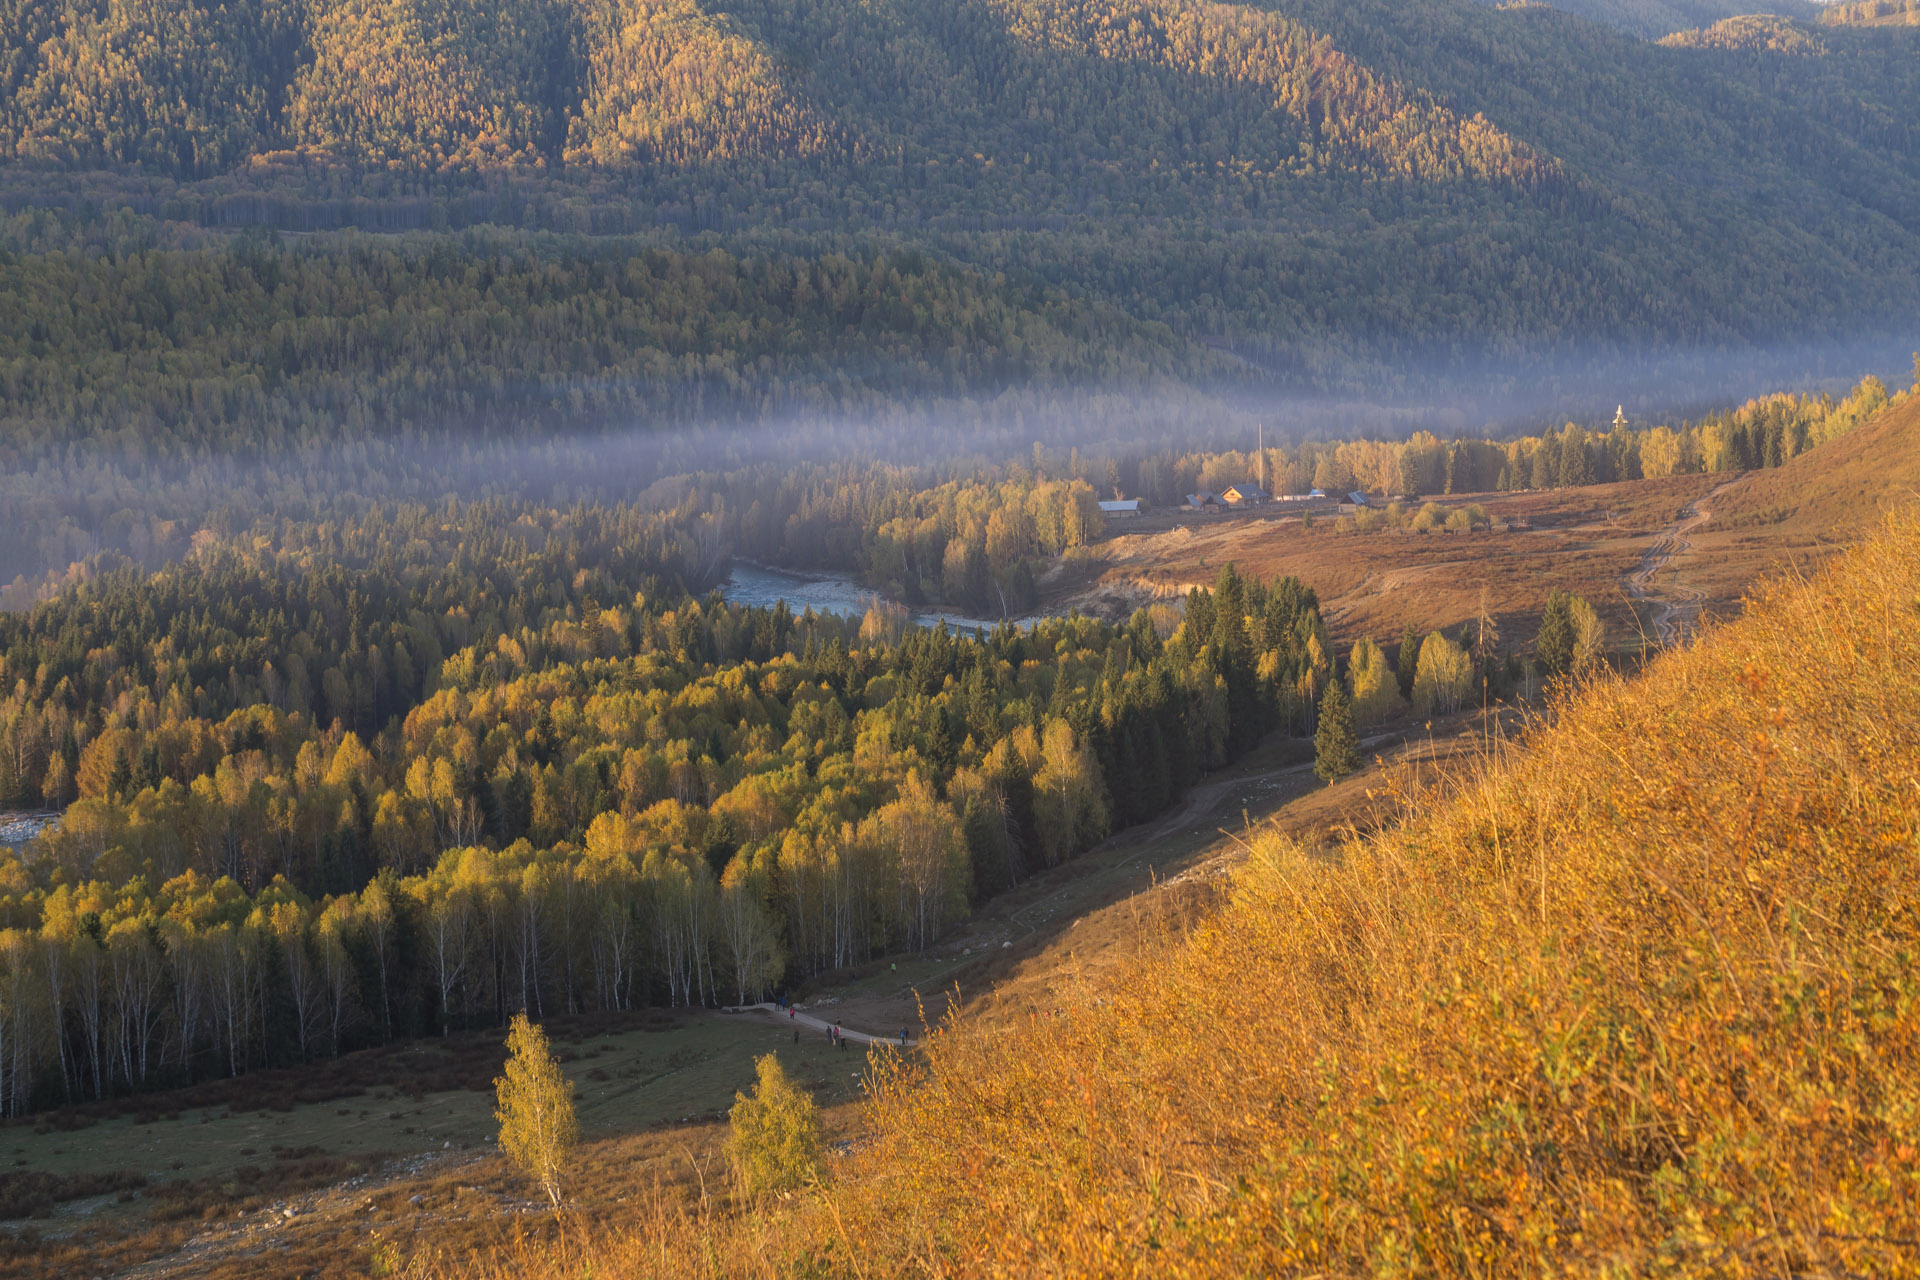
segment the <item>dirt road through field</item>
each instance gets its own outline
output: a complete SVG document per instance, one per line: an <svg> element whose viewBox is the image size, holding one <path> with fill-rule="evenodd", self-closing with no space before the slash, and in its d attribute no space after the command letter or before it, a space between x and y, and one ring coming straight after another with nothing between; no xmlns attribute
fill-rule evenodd
<svg viewBox="0 0 1920 1280"><path fill-rule="evenodd" d="M1669 580L1664 586L1656 586L1655 579L1664 570L1671 570L1694 551L1689 535L1712 518L1712 499L1736 481L1738 477L1723 483L1681 509L1675 522L1664 529L1644 554L1638 567L1624 579L1626 591L1637 602L1651 602L1655 636L1662 647L1675 647L1687 641L1696 626L1704 597L1702 593Z"/></svg>

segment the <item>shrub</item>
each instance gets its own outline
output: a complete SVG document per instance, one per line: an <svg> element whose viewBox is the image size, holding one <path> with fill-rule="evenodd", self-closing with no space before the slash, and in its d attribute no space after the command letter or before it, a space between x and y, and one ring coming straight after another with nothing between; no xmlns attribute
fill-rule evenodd
<svg viewBox="0 0 1920 1280"><path fill-rule="evenodd" d="M796 1189L817 1180L820 1170L820 1125L814 1100L790 1080L776 1055L769 1053L756 1060L757 1079L752 1096L737 1093L735 1104L729 1114L730 1131L726 1146L727 1158L742 1198L751 1199L770 1193Z"/></svg>

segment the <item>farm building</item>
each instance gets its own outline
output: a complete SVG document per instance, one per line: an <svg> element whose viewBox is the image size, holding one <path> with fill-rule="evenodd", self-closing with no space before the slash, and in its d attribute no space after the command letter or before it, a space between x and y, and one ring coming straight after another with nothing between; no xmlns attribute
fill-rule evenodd
<svg viewBox="0 0 1920 1280"><path fill-rule="evenodd" d="M1251 482L1242 482L1230 486L1223 490L1220 497L1227 505L1238 507L1256 505L1266 502L1270 496L1259 484Z"/></svg>
<svg viewBox="0 0 1920 1280"><path fill-rule="evenodd" d="M1133 517L1141 514L1141 499L1103 500L1098 502L1098 506L1104 517Z"/></svg>

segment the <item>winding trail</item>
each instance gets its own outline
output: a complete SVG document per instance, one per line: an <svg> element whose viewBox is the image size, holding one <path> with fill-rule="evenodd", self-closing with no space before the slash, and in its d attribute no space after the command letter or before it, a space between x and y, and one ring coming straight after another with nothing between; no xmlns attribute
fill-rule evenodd
<svg viewBox="0 0 1920 1280"><path fill-rule="evenodd" d="M1713 517L1711 500L1741 478L1737 477L1725 481L1681 509L1675 522L1664 529L1643 555L1639 566L1623 580L1628 596L1637 602L1652 602L1652 620L1657 640L1664 647L1676 647L1686 642L1697 625L1704 598L1702 592L1670 582L1662 588L1653 581L1660 573L1693 553L1694 547L1688 536Z"/></svg>

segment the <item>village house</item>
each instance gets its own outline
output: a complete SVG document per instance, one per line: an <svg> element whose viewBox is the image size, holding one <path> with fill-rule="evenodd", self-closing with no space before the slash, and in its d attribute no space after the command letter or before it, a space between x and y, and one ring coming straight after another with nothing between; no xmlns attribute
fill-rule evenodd
<svg viewBox="0 0 1920 1280"><path fill-rule="evenodd" d="M1269 495L1259 484L1251 482L1241 482L1230 486L1221 492L1220 497L1227 505L1237 507L1257 505L1267 502Z"/></svg>
<svg viewBox="0 0 1920 1280"><path fill-rule="evenodd" d="M1138 517L1141 513L1141 499L1131 499L1099 500L1098 506L1103 516L1109 518Z"/></svg>

